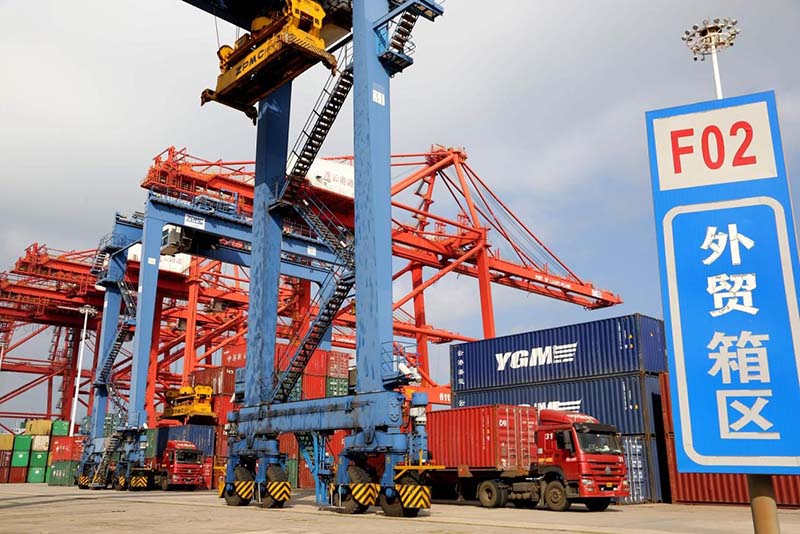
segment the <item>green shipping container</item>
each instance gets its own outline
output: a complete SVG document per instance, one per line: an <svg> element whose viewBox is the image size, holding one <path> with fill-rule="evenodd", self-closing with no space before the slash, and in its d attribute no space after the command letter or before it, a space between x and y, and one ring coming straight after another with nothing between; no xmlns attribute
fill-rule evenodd
<svg viewBox="0 0 800 534"><path fill-rule="evenodd" d="M34 451L30 453L29 467L47 467L48 453L46 452Z"/></svg>
<svg viewBox="0 0 800 534"><path fill-rule="evenodd" d="M286 459L286 466L287 476L292 488L297 488L298 476L298 459Z"/></svg>
<svg viewBox="0 0 800 534"><path fill-rule="evenodd" d="M14 443L13 447L15 451L30 451L32 444L33 436L29 435L15 435Z"/></svg>
<svg viewBox="0 0 800 534"><path fill-rule="evenodd" d="M33 467L28 470L27 479L27 483L44 483L46 474L46 467Z"/></svg>
<svg viewBox="0 0 800 534"><path fill-rule="evenodd" d="M69 436L69 422L62 420L57 420L53 422L51 434L53 436Z"/></svg>
<svg viewBox="0 0 800 534"><path fill-rule="evenodd" d="M348 378L339 378L327 377L326 380L326 397L331 397L346 396L348 393Z"/></svg>
<svg viewBox="0 0 800 534"><path fill-rule="evenodd" d="M148 458L154 458L156 455L157 444L158 430L157 428L152 428L146 430L147 442L145 457Z"/></svg>
<svg viewBox="0 0 800 534"><path fill-rule="evenodd" d="M297 382L291 391L287 401L291 402L300 401L302 397L302 376Z"/></svg>
<svg viewBox="0 0 800 534"><path fill-rule="evenodd" d="M51 486L71 486L75 485L75 480L77 472L80 463L76 461L62 461L60 462L55 462L50 469L50 477L48 483Z"/></svg>
<svg viewBox="0 0 800 534"><path fill-rule="evenodd" d="M49 484L52 471L52 466L48 466L50 467L46 467L45 472L45 478L44 482L47 484Z"/></svg>
<svg viewBox="0 0 800 534"><path fill-rule="evenodd" d="M13 451L11 467L26 467L29 465L30 455L30 451L21 451L17 450Z"/></svg>

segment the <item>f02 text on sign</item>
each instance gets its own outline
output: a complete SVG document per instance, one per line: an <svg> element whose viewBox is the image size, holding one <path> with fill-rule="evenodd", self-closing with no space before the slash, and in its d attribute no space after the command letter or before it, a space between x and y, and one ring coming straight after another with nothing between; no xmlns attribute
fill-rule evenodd
<svg viewBox="0 0 800 534"><path fill-rule="evenodd" d="M772 141L772 136L767 107L763 101L698 113L661 118L653 120L653 129L657 154L659 185L662 191L775 177L776 167Z"/></svg>

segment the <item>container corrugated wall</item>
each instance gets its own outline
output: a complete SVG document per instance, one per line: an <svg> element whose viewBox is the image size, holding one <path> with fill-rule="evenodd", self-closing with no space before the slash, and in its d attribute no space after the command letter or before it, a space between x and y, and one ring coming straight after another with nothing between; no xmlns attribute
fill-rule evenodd
<svg viewBox="0 0 800 534"><path fill-rule="evenodd" d="M453 392L453 407L469 407L498 404L528 405L542 409L546 408L580 412L590 414L602 422L616 427L620 433L633 435L652 434L655 429L653 402L654 397L660 395L660 384L657 376L641 374L543 384L535 384L506 388Z"/></svg>
<svg viewBox="0 0 800 534"><path fill-rule="evenodd" d="M627 316L507 336L451 346L451 384L454 391L463 391L602 376L640 372L659 373L666 370L665 340L662 321L636 314Z"/></svg>
<svg viewBox="0 0 800 534"><path fill-rule="evenodd" d="M214 426L198 425L186 425L182 426L167 427L167 440L182 440L191 442L206 456L213 456L215 449L216 428Z"/></svg>
<svg viewBox="0 0 800 534"><path fill-rule="evenodd" d="M517 470L527 470L536 459L536 443L534 429L537 418L536 409L517 406L494 405L429 412L428 417L428 441L432 462L454 468L464 464L476 469Z"/></svg>

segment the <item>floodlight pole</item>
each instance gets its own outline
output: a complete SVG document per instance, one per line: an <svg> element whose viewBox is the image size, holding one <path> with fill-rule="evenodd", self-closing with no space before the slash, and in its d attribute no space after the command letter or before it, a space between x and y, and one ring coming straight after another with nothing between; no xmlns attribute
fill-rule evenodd
<svg viewBox="0 0 800 534"><path fill-rule="evenodd" d="M716 93L716 99L722 99L723 97L720 75L719 70L717 48L716 43L712 44L711 53L715 85Z"/></svg>
<svg viewBox="0 0 800 534"><path fill-rule="evenodd" d="M80 344L75 381L75 389L72 401L69 429L69 437L74 436L74 431L77 408L80 386L80 382L85 345L88 321L88 316L97 314L97 309L86 304L77 310L84 314L84 320Z"/></svg>

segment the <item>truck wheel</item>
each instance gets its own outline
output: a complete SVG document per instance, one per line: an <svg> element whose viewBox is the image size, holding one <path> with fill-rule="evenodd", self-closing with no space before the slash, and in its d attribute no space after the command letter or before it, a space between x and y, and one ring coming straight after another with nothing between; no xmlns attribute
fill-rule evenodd
<svg viewBox="0 0 800 534"><path fill-rule="evenodd" d="M556 511L565 511L569 509L571 504L567 498L565 488L562 482L558 480L553 480L547 484L545 492L545 501L549 509Z"/></svg>
<svg viewBox="0 0 800 534"><path fill-rule="evenodd" d="M404 507L398 493L394 489L392 497L388 497L383 490L379 495L378 501L385 515L389 517L405 517L410 518L418 516L420 508L408 508ZM405 485L420 485L419 477L409 474L403 476L398 480L398 484Z"/></svg>
<svg viewBox="0 0 800 534"><path fill-rule="evenodd" d="M235 467L234 472L234 489L225 491L225 501L228 506L247 506L250 502L253 496L254 486L255 486L253 473L246 468L240 465ZM249 489L250 487L249 496L244 497L237 493L236 488L236 482L250 482ZM242 487L243 490L247 488Z"/></svg>
<svg viewBox="0 0 800 534"><path fill-rule="evenodd" d="M287 481L288 479L286 472L277 465L270 465L267 469L267 482L278 482ZM267 494L263 496L261 507L264 508L282 508L286 501L279 501Z"/></svg>
<svg viewBox="0 0 800 534"><path fill-rule="evenodd" d="M168 491L170 488L168 478L164 476L162 476L161 478L160 476L160 481L159 486L162 491Z"/></svg>
<svg viewBox="0 0 800 534"><path fill-rule="evenodd" d="M596 512L600 512L605 510L609 507L611 500L610 498L595 498L591 499L586 499L585 503L589 511Z"/></svg>
<svg viewBox="0 0 800 534"><path fill-rule="evenodd" d="M507 499L507 493L504 487L502 487L496 480L487 480L480 483L477 491L479 501L483 507L492 508L496 508L505 506Z"/></svg>

